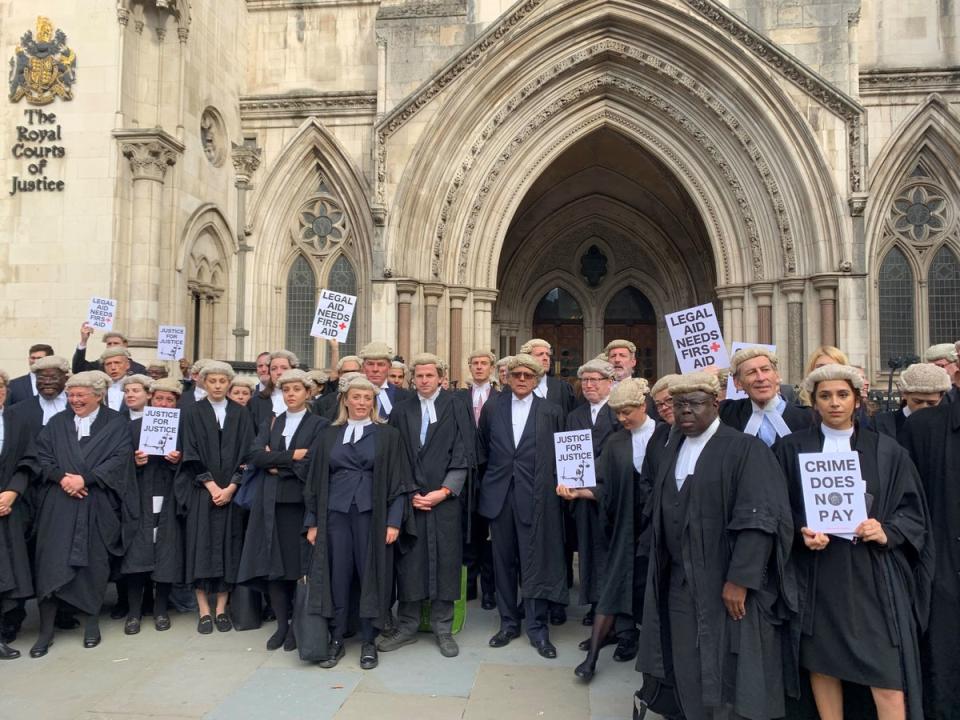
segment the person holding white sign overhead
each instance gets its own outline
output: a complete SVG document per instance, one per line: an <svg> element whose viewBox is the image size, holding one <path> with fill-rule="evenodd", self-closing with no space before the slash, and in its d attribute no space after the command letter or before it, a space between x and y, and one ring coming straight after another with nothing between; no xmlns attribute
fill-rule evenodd
<svg viewBox="0 0 960 720"><path fill-rule="evenodd" d="M735 353L731 361L730 371L748 397L740 400L726 400L720 404L720 418L722 422L749 435L758 437L770 448L778 439L785 437L795 431L809 427L813 424L813 417L809 410L787 402L780 394L780 379L777 356L768 349L758 346L744 348Z"/></svg>
<svg viewBox="0 0 960 720"><path fill-rule="evenodd" d="M808 671L818 714L826 720L844 718L844 683L850 683L848 702L856 692L870 687L879 720L923 718L920 660L917 641L923 629L916 620L925 617L929 586L922 583L932 577L932 550L925 497L916 470L907 453L892 439L855 424L862 380L856 368L830 363L810 373L802 385L814 402L821 424L792 434L778 443L774 451L787 478L796 532L794 557L799 589L799 631L793 631L800 667ZM867 519L857 526L853 540L812 531L806 516L801 479L801 454L847 452L856 451L867 495Z"/></svg>
<svg viewBox="0 0 960 720"><path fill-rule="evenodd" d="M80 342L77 346L72 361L72 373L77 373L90 370L103 370L102 364L96 361L92 362L86 360L86 351L89 340L95 329L85 322L81 325ZM119 347L128 348L128 340L122 333L114 330L107 332L103 335L102 341L107 348ZM130 368L132 373L145 373L146 369L143 365L131 359Z"/></svg>

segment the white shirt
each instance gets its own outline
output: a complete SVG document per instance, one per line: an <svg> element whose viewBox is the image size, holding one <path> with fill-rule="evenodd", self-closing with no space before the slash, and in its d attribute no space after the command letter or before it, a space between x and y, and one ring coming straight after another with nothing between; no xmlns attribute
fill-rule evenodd
<svg viewBox="0 0 960 720"><path fill-rule="evenodd" d="M144 414L144 410L138 410L128 409L129 415L131 421L142 418Z"/></svg>
<svg viewBox="0 0 960 720"><path fill-rule="evenodd" d="M289 449L291 440L293 436L296 432L307 411L305 407L302 411L296 413L286 410L286 419L282 434L285 440L286 448Z"/></svg>
<svg viewBox="0 0 960 720"><path fill-rule="evenodd" d="M4 407L0 406L0 453L2 453L4 444L5 432L5 421L3 413L3 408Z"/></svg>
<svg viewBox="0 0 960 720"><path fill-rule="evenodd" d="M901 411L905 418L910 416L913 412L907 405L904 405L901 409Z"/></svg>
<svg viewBox="0 0 960 720"><path fill-rule="evenodd" d="M513 394L511 402L512 424L513 434L515 446L519 445L533 402L533 394L531 393L522 399L518 398Z"/></svg>
<svg viewBox="0 0 960 720"><path fill-rule="evenodd" d="M36 384L36 374L32 371L28 373L31 383L32 393L34 396L38 396L38 392Z"/></svg>
<svg viewBox="0 0 960 720"><path fill-rule="evenodd" d="M51 400L48 400L41 395L37 395L43 414L42 424L44 427L54 415L66 409L67 404L65 392L61 392L58 396Z"/></svg>
<svg viewBox="0 0 960 720"><path fill-rule="evenodd" d="M694 474L698 460L705 446L718 430L721 421L717 417L706 430L698 436L684 438L677 457L675 472L678 490L688 476Z"/></svg>
<svg viewBox="0 0 960 720"><path fill-rule="evenodd" d="M196 401L198 402L206 398L207 394L205 390L197 384L195 384L193 389L193 393Z"/></svg>
<svg viewBox="0 0 960 720"><path fill-rule="evenodd" d="M107 391L107 395L108 405L111 409L119 411L123 405L123 389L119 382L111 384Z"/></svg>
<svg viewBox="0 0 960 720"><path fill-rule="evenodd" d="M601 402L595 404L590 402L591 422L592 424L596 424L597 418L600 411L608 402L608 398L604 398Z"/></svg>
<svg viewBox="0 0 960 720"><path fill-rule="evenodd" d="M844 430L836 430L828 427L821 422L821 430L824 436L824 442L822 452L849 452L851 449L851 441L854 431L854 427Z"/></svg>
<svg viewBox="0 0 960 720"><path fill-rule="evenodd" d="M424 397L418 394L421 406L421 417L424 411L428 413L430 425L437 421L437 417L435 407L435 401L439 394L442 388L438 387L436 391L429 397Z"/></svg>
<svg viewBox="0 0 960 720"><path fill-rule="evenodd" d="M221 430L224 428L227 408L227 400L225 399L218 401L214 401L207 398L214 411L218 424Z"/></svg>
<svg viewBox="0 0 960 720"><path fill-rule="evenodd" d="M271 398L273 416L277 416L286 411L286 405L283 398L283 394L281 388L276 388L272 391Z"/></svg>
<svg viewBox="0 0 960 720"><path fill-rule="evenodd" d="M85 417L74 416L75 426L77 430L77 437L78 441L85 437L89 437L92 425L95 421L99 413L99 405L91 414Z"/></svg>
<svg viewBox="0 0 960 720"><path fill-rule="evenodd" d="M485 403L490 394L491 388L490 382L478 385L476 384L471 387L472 400L472 404L474 408L482 407Z"/></svg>
<svg viewBox="0 0 960 720"><path fill-rule="evenodd" d="M384 383L380 386L381 390L377 397L379 403L384 415L389 415L392 411L392 403L387 392L387 389L389 385L389 381L384 381Z"/></svg>
<svg viewBox="0 0 960 720"><path fill-rule="evenodd" d="M641 472L645 456L646 448L651 437L656 428L656 423L652 418L647 417L643 424L639 427L631 431L632 439L633 463L636 471Z"/></svg>
<svg viewBox="0 0 960 720"><path fill-rule="evenodd" d="M541 377L537 386L533 391L533 394L535 394L543 399L547 398L548 389L547 386L547 376L545 372Z"/></svg>
<svg viewBox="0 0 960 720"><path fill-rule="evenodd" d="M361 439L363 435L365 427L372 424L372 420L368 418L361 420L348 419L346 428L342 444L348 444Z"/></svg>

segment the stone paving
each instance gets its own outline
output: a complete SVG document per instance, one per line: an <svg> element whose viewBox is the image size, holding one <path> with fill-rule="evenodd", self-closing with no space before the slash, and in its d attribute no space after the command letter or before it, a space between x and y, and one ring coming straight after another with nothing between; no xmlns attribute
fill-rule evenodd
<svg viewBox="0 0 960 720"><path fill-rule="evenodd" d="M585 655L575 645L589 633L579 622L583 610L571 606L568 624L550 630L559 653L556 660L541 659L523 636L502 649L491 649L486 642L499 626L496 611L483 611L477 602L470 602L465 630L456 636L462 651L456 659L442 658L431 635L421 633L419 642L380 656L380 666L370 672L359 669L359 643L355 638L348 640L346 657L335 669L325 670L300 662L295 652L267 651L264 646L275 625L271 621L258 630L201 636L195 632L195 615L172 614L173 628L165 633L155 632L151 618L145 618L140 635L124 636L121 622L102 617L103 642L96 649L83 649L80 630L59 631L47 657L32 660L27 653L37 635L35 604L19 638L13 645L23 653L20 659L0 663L0 717L4 720L127 720L201 718L212 720L368 720L385 716L397 720L626 720L631 717L632 696L641 679L632 664L612 661L613 647L604 649L594 681L588 686L575 678L572 671Z"/></svg>

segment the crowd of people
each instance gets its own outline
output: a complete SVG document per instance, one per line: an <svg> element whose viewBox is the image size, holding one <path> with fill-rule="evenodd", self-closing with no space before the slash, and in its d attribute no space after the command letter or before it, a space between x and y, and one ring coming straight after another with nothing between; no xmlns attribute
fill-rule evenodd
<svg viewBox="0 0 960 720"><path fill-rule="evenodd" d="M799 388L782 383L778 356L761 346L735 352L729 370L662 376L652 385L636 375L636 346L614 339L570 381L551 375L554 349L544 339L530 339L510 358L479 349L468 356L469 384L451 389L447 364L433 353L400 360L386 343L372 342L327 370L308 370L286 349L259 355L254 376L237 375L228 363L208 359L181 363L184 379L173 379L164 363L136 364L121 333L108 333L98 362L86 360L87 327L70 362L43 344L29 348L29 373L13 379L0 370L0 659L14 659L28 600L37 599L40 626L29 656L47 655L58 628L81 627L84 648L100 644L100 613L111 582L118 598L111 614L133 636L149 614L157 632L171 628L171 608L194 610L199 634L231 631L231 597L248 588L263 594L276 627L266 648L296 651L301 628L322 627L322 651L309 657L328 669L341 661L349 637L358 636L361 668L376 668L381 654L418 641L428 626L443 657L456 657L457 604L471 598L501 619L489 646L504 647L524 633L534 651L547 660L558 656L549 628L565 622L569 603L588 606L576 677L590 683L608 645L616 662L635 661L646 691L659 689L659 712L678 718L878 717L943 719L960 717L960 662L957 605L960 594L960 483L960 372L956 344L938 345L899 375L900 408L878 412L866 402L867 378L837 347L813 351ZM867 517L849 537L809 529L800 474L804 454L855 451L866 489ZM557 482L553 434L567 430L591 431L597 486L570 488ZM176 450L160 456L139 450L146 407L181 409ZM727 373L743 399L726 398Z"/></svg>

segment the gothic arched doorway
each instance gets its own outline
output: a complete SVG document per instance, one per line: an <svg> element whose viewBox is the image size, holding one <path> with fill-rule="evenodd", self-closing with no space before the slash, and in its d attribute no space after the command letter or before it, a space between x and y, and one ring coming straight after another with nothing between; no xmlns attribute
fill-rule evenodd
<svg viewBox="0 0 960 720"><path fill-rule="evenodd" d="M553 373L558 376L568 378L576 377L578 368L583 364L583 312L575 297L563 288L555 287L546 293L539 302L534 312L532 328L532 336L548 340L554 349L554 362Z"/></svg>
<svg viewBox="0 0 960 720"><path fill-rule="evenodd" d="M636 356L637 364L635 375L653 381L657 376L657 317L653 306L645 295L632 285L622 288L608 303L604 311L604 345L615 339L626 339L634 343L637 348Z"/></svg>

